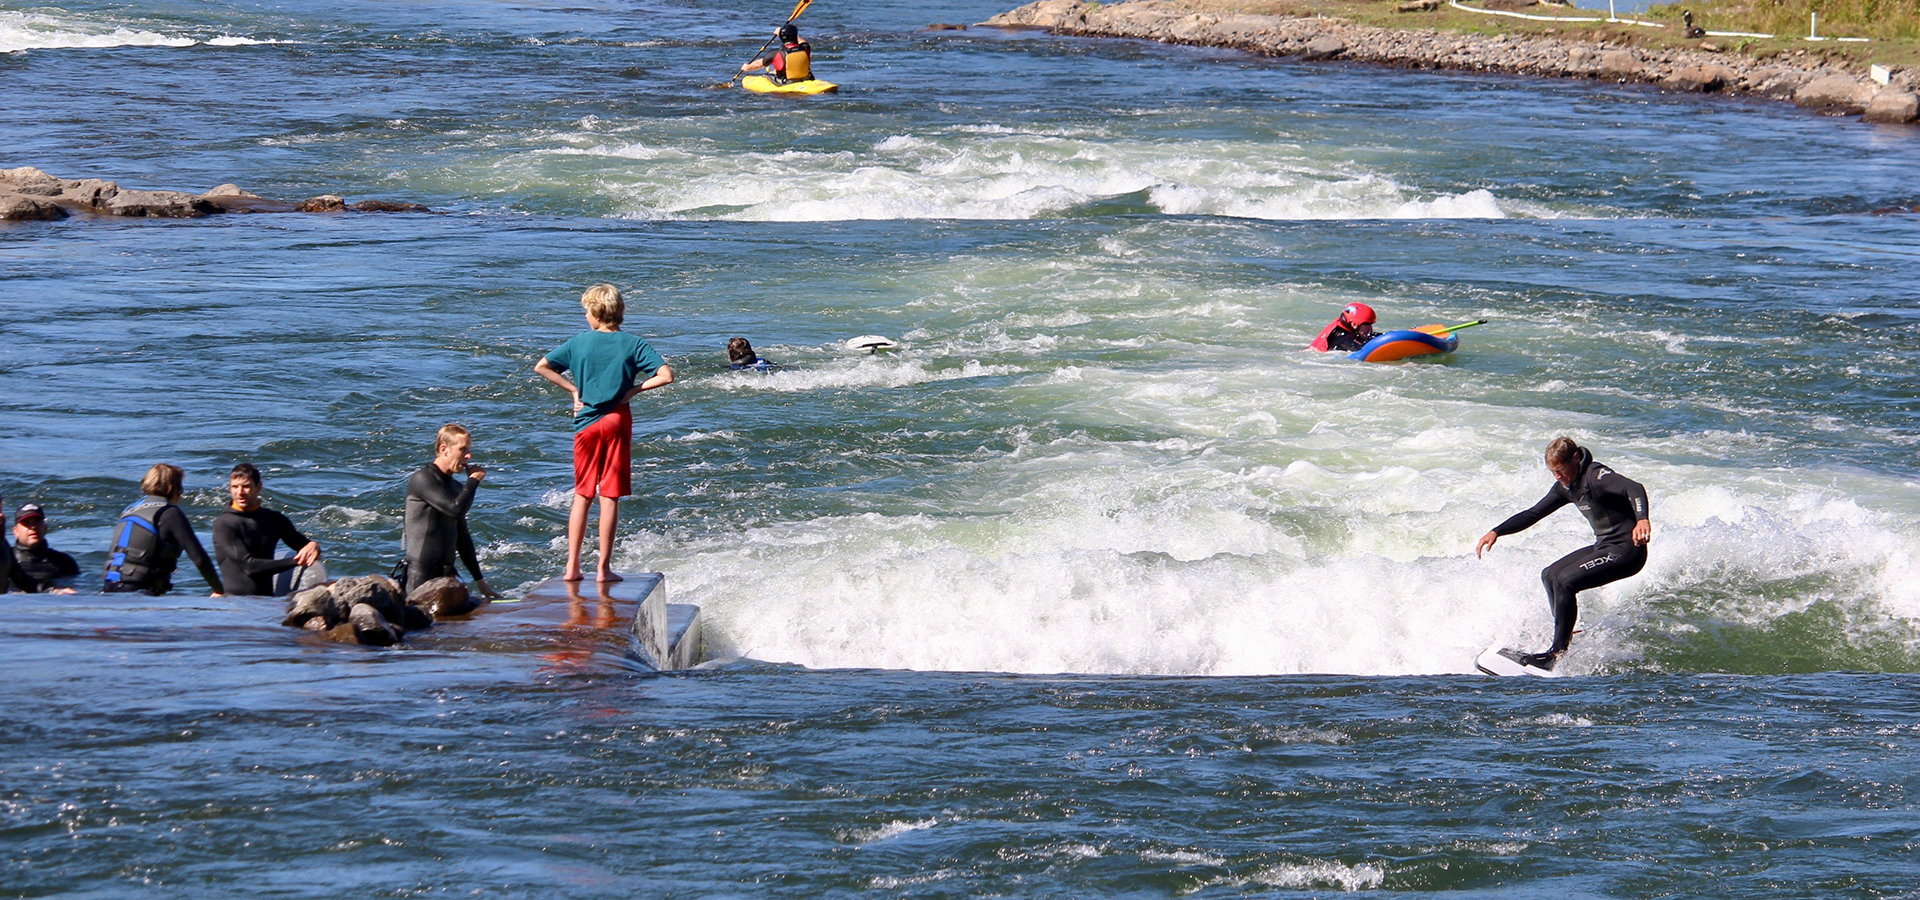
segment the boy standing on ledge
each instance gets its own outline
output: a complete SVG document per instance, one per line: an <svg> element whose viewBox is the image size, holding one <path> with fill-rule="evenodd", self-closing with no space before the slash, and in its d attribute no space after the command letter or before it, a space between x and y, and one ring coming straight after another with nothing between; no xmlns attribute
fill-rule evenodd
<svg viewBox="0 0 1920 900"><path fill-rule="evenodd" d="M537 374L573 395L575 492L569 518L568 553L563 579L570 582L583 580L580 560L589 507L595 495L600 498L598 582L621 581L611 566L618 499L631 494L631 456L632 418L629 402L637 393L673 383L672 370L645 339L619 331L624 319L624 301L619 289L609 284L597 284L584 291L581 301L590 330L580 333L546 355L534 366Z"/></svg>

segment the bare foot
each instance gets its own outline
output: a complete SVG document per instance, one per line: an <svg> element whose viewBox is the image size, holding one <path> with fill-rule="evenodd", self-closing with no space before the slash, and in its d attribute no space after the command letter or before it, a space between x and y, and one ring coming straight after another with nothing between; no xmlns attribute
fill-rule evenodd
<svg viewBox="0 0 1920 900"><path fill-rule="evenodd" d="M582 572L578 570L571 570L562 575L562 580L566 582L580 582L584 580Z"/></svg>
<svg viewBox="0 0 1920 900"><path fill-rule="evenodd" d="M609 570L597 572L596 581L600 583L611 583L624 581L623 577Z"/></svg>

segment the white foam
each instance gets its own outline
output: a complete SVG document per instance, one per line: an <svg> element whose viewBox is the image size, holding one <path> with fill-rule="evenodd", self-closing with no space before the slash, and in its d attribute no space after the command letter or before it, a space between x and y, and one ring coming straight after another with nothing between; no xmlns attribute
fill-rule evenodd
<svg viewBox="0 0 1920 900"><path fill-rule="evenodd" d="M888 135L859 150L787 149L739 153L706 152L701 135L663 132L656 124L617 126L595 120L583 131L535 137L558 145L502 159L497 174L505 183L587 184L609 196L625 217L641 219L721 219L780 222L868 219L1028 219L1054 217L1094 202L1136 202L1163 213L1281 220L1360 219L1502 218L1516 213L1485 188L1458 193L1424 191L1348 159L1320 159L1302 147L1276 141L1175 142L1109 134L1097 127L1012 129L958 126L912 135ZM650 163L646 166L585 168L565 160L580 157Z"/></svg>
<svg viewBox="0 0 1920 900"><path fill-rule="evenodd" d="M211 46L227 47L284 43L280 41L221 35L205 39L163 33L111 22L104 22L74 15L37 12L0 11L0 52L63 49L99 49L121 47L188 47L204 43Z"/></svg>
<svg viewBox="0 0 1920 900"><path fill-rule="evenodd" d="M676 597L704 605L715 651L818 667L1200 675L1465 673L1489 641L1545 645L1552 624L1537 574L1544 565L1592 540L1584 520L1569 509L1475 558L1473 544L1490 526L1537 500L1551 482L1538 461L1538 435L1565 429L1583 443L1597 440L1564 412L1410 398L1379 388L1334 399L1316 398L1315 371L1295 369L1290 383L1258 370L1203 379L1180 371L1134 373L1079 367L1066 378L1033 379L1008 391L1071 390L1077 415L1178 426L1180 436L1132 441L1072 434L1039 440L1012 429L988 443L1011 448L961 457L938 483L943 513L900 512L820 517L698 537L640 538L622 548L676 574ZM1656 538L1643 573L1582 595L1582 634L1567 670L1580 675L1636 658L1644 635L1683 632L1659 607L1672 596L1722 597L1708 620L1760 624L1824 600L1867 606L1881 615L1920 621L1920 537L1910 523L1916 488L1866 474L1824 478L1666 461L1658 452L1696 456L1691 440L1632 445L1616 439L1603 459L1651 486ZM1402 368L1411 377L1450 378L1444 370ZM1744 583L1815 585L1749 592ZM1344 735L1315 733L1285 739L1340 741ZM1853 497L1884 498L1871 509Z"/></svg>

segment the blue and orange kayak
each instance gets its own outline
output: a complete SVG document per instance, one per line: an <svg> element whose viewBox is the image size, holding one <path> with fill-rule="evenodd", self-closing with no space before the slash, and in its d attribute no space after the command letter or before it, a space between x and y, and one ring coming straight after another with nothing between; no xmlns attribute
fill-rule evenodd
<svg viewBox="0 0 1920 900"><path fill-rule="evenodd" d="M1425 356L1447 354L1457 349L1459 341L1456 330L1484 323L1485 319L1453 326L1435 325L1422 326L1416 329L1390 331L1376 336L1361 348L1349 354L1349 358L1369 362L1387 362Z"/></svg>

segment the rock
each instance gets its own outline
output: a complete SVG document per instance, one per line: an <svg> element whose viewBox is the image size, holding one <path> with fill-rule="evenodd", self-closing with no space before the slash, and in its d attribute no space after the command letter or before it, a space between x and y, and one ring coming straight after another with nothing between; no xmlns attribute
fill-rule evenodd
<svg viewBox="0 0 1920 900"><path fill-rule="evenodd" d="M403 612L403 620L400 624L405 631L416 631L430 628L434 623L432 616L420 607L405 603L402 608Z"/></svg>
<svg viewBox="0 0 1920 900"><path fill-rule="evenodd" d="M379 612L385 621L394 622L404 621L403 601L394 582L383 576L363 576L340 579L332 584L331 589L336 601L349 609L357 605L367 605Z"/></svg>
<svg viewBox="0 0 1920 900"><path fill-rule="evenodd" d="M992 17L982 24L994 26L1061 28L1071 25L1085 26L1085 4L1078 0L1038 0L1038 1Z"/></svg>
<svg viewBox="0 0 1920 900"><path fill-rule="evenodd" d="M1642 76L1643 72L1642 62L1630 51L1624 50L1610 50L1599 54L1598 69L1601 77L1623 81L1636 80Z"/></svg>
<svg viewBox="0 0 1920 900"><path fill-rule="evenodd" d="M105 205L105 211L113 215L135 217L162 218L192 218L206 216L216 211L216 207L204 199L177 191L133 191L121 190L112 196Z"/></svg>
<svg viewBox="0 0 1920 900"><path fill-rule="evenodd" d="M1863 110L1872 95L1872 86L1861 82L1852 76L1837 74L1816 78L1803 86L1793 94L1793 102L1800 107L1819 109L1838 109L1856 113Z"/></svg>
<svg viewBox="0 0 1920 900"><path fill-rule="evenodd" d="M353 625L347 622L343 622L338 625L320 630L323 636L328 640L341 643L358 644L359 639Z"/></svg>
<svg viewBox="0 0 1920 900"><path fill-rule="evenodd" d="M432 212L429 208L420 204L393 201L375 200L369 200L353 203L345 208L359 212Z"/></svg>
<svg viewBox="0 0 1920 900"><path fill-rule="evenodd" d="M232 183L227 183L218 186L200 195L207 198L232 197L238 198L263 199L258 195L244 190Z"/></svg>
<svg viewBox="0 0 1920 900"><path fill-rule="evenodd" d="M1812 80L1812 75L1796 69L1772 67L1752 71L1742 78L1740 84L1741 88L1773 99L1790 100L1795 92Z"/></svg>
<svg viewBox="0 0 1920 900"><path fill-rule="evenodd" d="M1323 35L1310 41L1299 55L1302 59L1311 60L1326 59L1338 56L1347 51L1347 45L1339 38L1329 35Z"/></svg>
<svg viewBox="0 0 1920 900"><path fill-rule="evenodd" d="M469 590L458 578L446 576L427 581L417 586L407 597L408 604L419 607L436 620L454 616L467 615L477 609Z"/></svg>
<svg viewBox="0 0 1920 900"><path fill-rule="evenodd" d="M50 197L59 195L67 186L67 182L36 168L28 166L5 170L0 170L0 186L13 193L36 196Z"/></svg>
<svg viewBox="0 0 1920 900"><path fill-rule="evenodd" d="M110 202L120 191L118 185L113 182L96 179L83 179L69 183L57 199L98 212L106 212Z"/></svg>
<svg viewBox="0 0 1920 900"><path fill-rule="evenodd" d="M297 592L288 599L286 616L281 624L290 627L312 628L315 622L320 623L320 628L332 627L345 620L348 613L348 607L339 603L331 590L330 584Z"/></svg>
<svg viewBox="0 0 1920 900"><path fill-rule="evenodd" d="M373 646L390 646L399 642L402 636L385 617L373 607L364 603L352 605L348 621L358 643Z"/></svg>
<svg viewBox="0 0 1920 900"><path fill-rule="evenodd" d="M1864 120L1868 122L1895 124L1906 124L1920 119L1920 94L1886 88L1874 94L1864 110Z"/></svg>
<svg viewBox="0 0 1920 900"><path fill-rule="evenodd" d="M67 217L67 212L51 200L44 197L9 192L0 194L0 221L54 220Z"/></svg>
<svg viewBox="0 0 1920 900"><path fill-rule="evenodd" d="M1396 7L1397 12L1404 13L1418 12L1435 10L1444 4L1441 0L1407 0Z"/></svg>
<svg viewBox="0 0 1920 900"><path fill-rule="evenodd" d="M1515 11L1536 5L1537 0L1484 0L1483 7L1490 10Z"/></svg>
<svg viewBox="0 0 1920 900"><path fill-rule="evenodd" d="M347 207L343 198L337 195L322 195L299 202L295 207L295 211L302 212L338 212L345 211Z"/></svg>
<svg viewBox="0 0 1920 900"><path fill-rule="evenodd" d="M966 30L968 26L963 24L933 23L926 26L925 31L957 31Z"/></svg>
<svg viewBox="0 0 1920 900"><path fill-rule="evenodd" d="M1691 92L1712 92L1721 90L1736 80L1737 76L1733 71L1724 66L1716 65L1694 65L1681 68L1662 81L1663 85L1672 89Z"/></svg>

